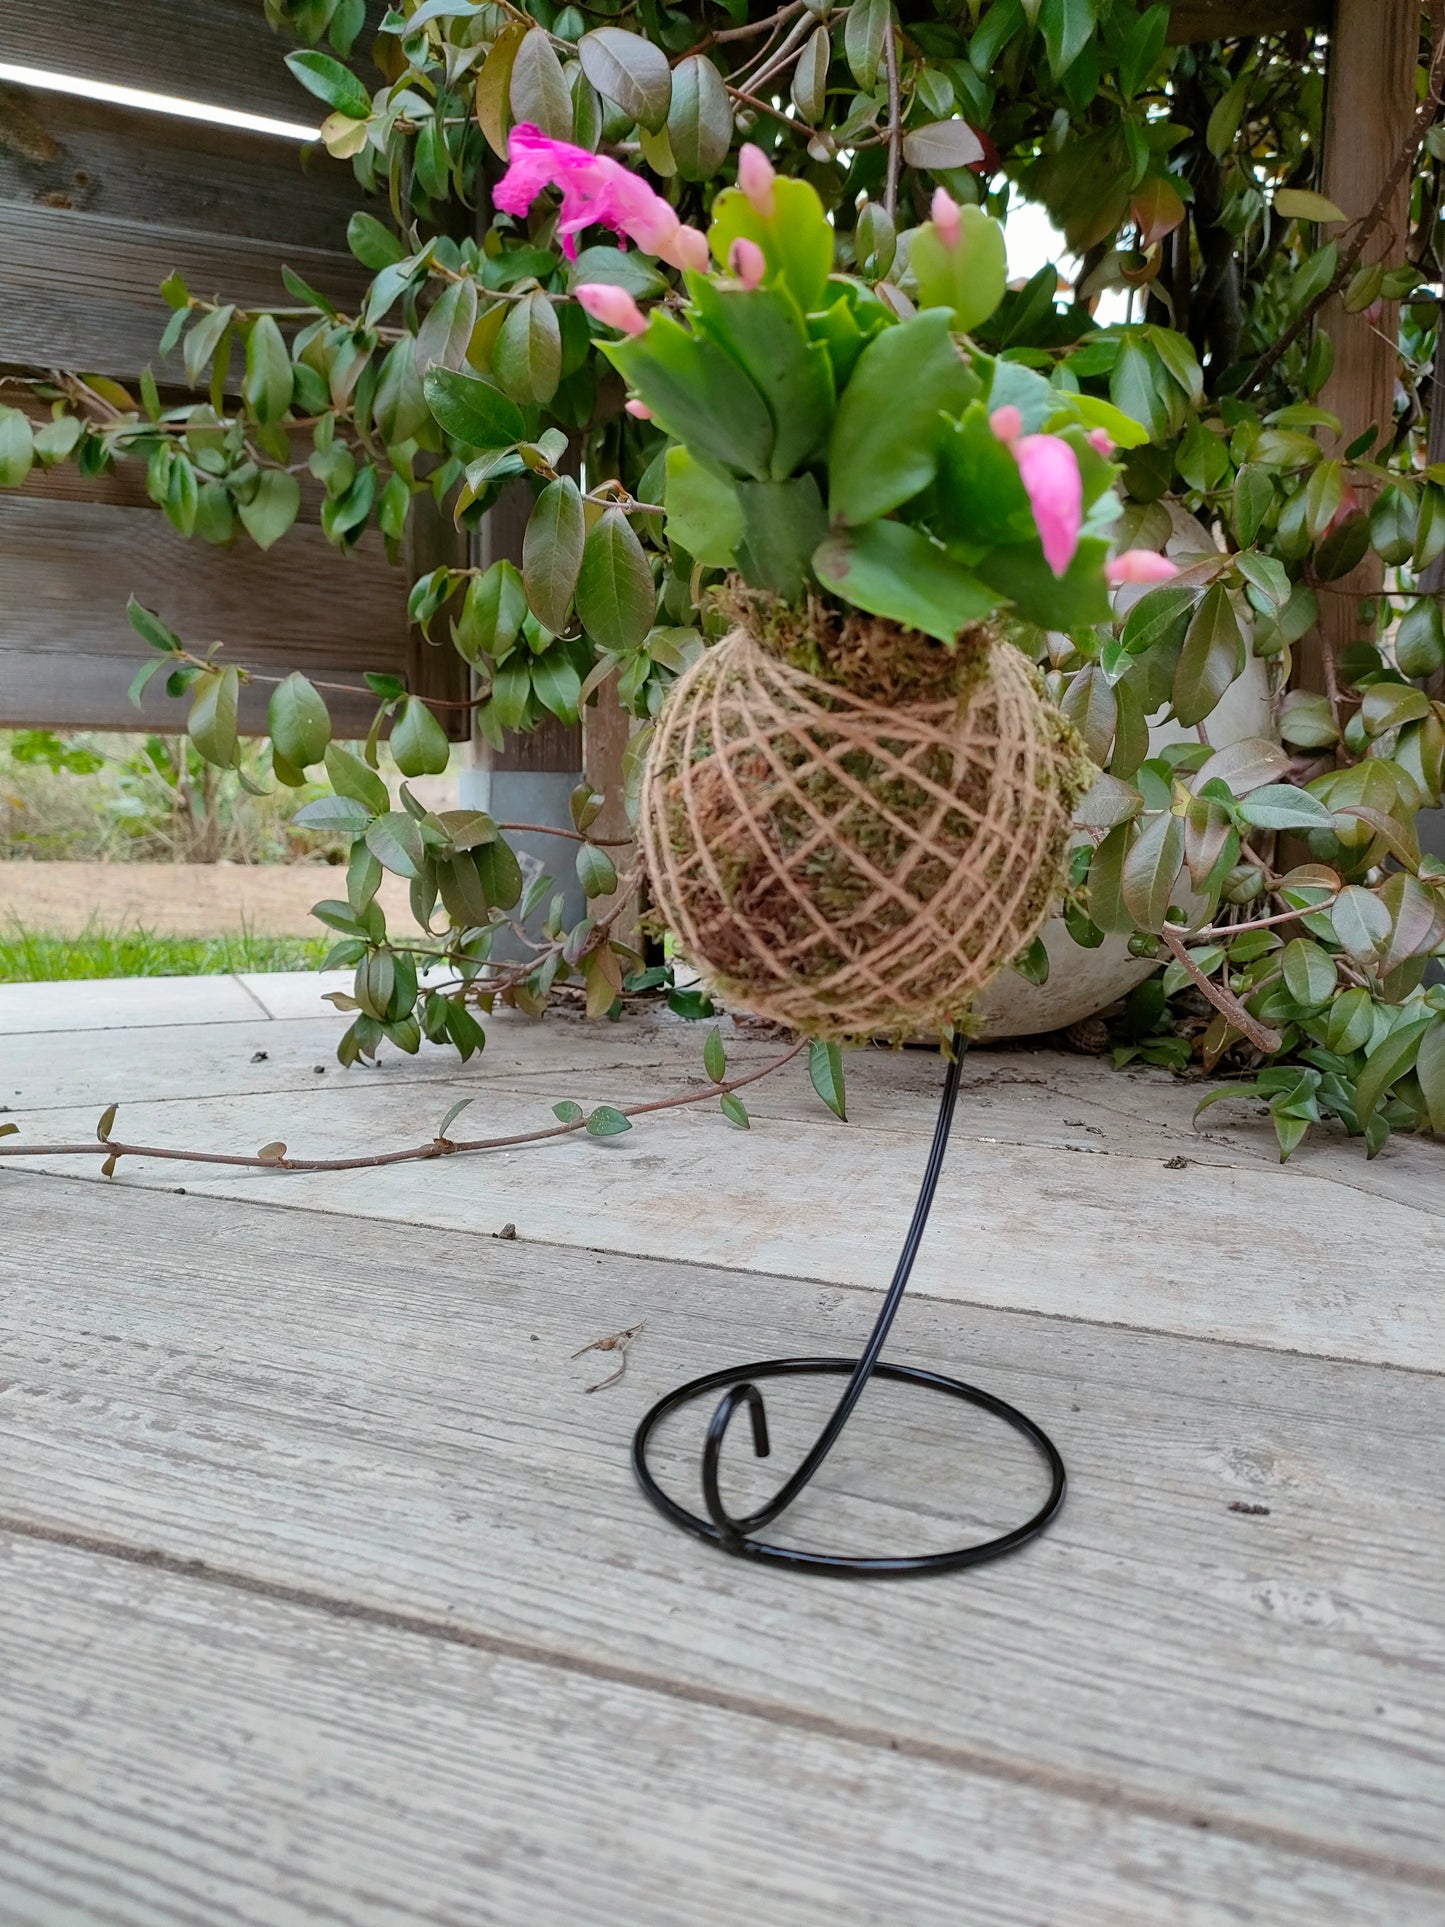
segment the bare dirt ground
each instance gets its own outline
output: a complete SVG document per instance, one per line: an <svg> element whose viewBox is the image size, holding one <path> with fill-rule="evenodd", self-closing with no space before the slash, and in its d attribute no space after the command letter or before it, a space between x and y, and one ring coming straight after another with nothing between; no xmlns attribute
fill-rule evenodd
<svg viewBox="0 0 1445 1927"><path fill-rule="evenodd" d="M30 931L76 937L89 926L115 932L140 928L157 935L210 937L250 932L259 936L315 936L318 928L308 911L319 898L345 895L344 871L324 864L265 865L50 862L0 862L0 925L15 921ZM401 880L387 877L379 894L388 917L408 915L407 887Z"/></svg>

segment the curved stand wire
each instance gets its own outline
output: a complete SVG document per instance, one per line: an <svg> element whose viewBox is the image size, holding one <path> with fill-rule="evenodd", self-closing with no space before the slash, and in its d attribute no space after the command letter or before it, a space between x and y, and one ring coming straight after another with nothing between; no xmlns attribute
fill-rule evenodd
<svg viewBox="0 0 1445 1927"><path fill-rule="evenodd" d="M632 1448L633 1470L646 1496L671 1522L734 1555L842 1576L901 1576L954 1569L997 1558L1021 1546L1044 1529L1062 1505L1067 1480L1063 1461L1049 1437L1027 1415L990 1393L956 1379L924 1370L879 1362L921 1244L943 1164L954 1113L965 1045L955 1032L935 1130L916 1206L883 1306L860 1358L810 1357L778 1358L714 1372L683 1384L657 1402L638 1425ZM834 1446L871 1377L875 1376L944 1393L993 1413L1028 1439L1046 1464L1051 1482L1047 1500L1024 1524L993 1538L957 1549L911 1556L860 1556L814 1552L760 1540L752 1536L779 1517L811 1481ZM755 1381L772 1377L845 1375L849 1380L812 1448L767 1504L740 1518L728 1513L720 1492L719 1469L724 1438L736 1412L747 1407L756 1456L771 1455L765 1401ZM647 1463L647 1447L658 1424L681 1406L720 1387L726 1389L713 1414L704 1442L700 1477L707 1517L689 1511L661 1489Z"/></svg>

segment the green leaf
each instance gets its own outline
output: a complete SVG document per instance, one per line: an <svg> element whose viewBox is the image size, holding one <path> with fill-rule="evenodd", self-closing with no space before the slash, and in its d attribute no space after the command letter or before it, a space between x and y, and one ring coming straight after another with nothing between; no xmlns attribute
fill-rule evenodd
<svg viewBox="0 0 1445 1927"><path fill-rule="evenodd" d="M915 232L908 261L918 285L918 302L923 309L950 308L954 328L969 332L992 314L1005 293L1007 265L1002 226L974 205L964 205L959 211L960 230L957 239L947 243L931 221ZM930 164L910 154L911 164L925 167ZM966 128L966 123L954 122L945 125Z"/></svg>
<svg viewBox="0 0 1445 1927"><path fill-rule="evenodd" d="M705 334L726 350L745 371L765 402L774 422L775 438L770 458L770 477L780 481L816 459L824 450L833 420L835 398L831 363L824 345L810 341L801 309L790 291L782 284L750 290L722 286L704 276L692 275L687 282Z"/></svg>
<svg viewBox="0 0 1445 1927"><path fill-rule="evenodd" d="M1424 597L1412 604L1403 614L1397 627L1394 640L1396 662L1402 674L1412 677L1426 677L1445 666L1445 631L1439 606L1433 597Z"/></svg>
<svg viewBox="0 0 1445 1927"><path fill-rule="evenodd" d="M447 283L422 322L415 341L415 366L423 371L437 365L453 370L464 370L468 348L476 324L478 300L475 280L467 278Z"/></svg>
<svg viewBox="0 0 1445 1927"><path fill-rule="evenodd" d="M1414 550L1418 519L1418 505L1413 493L1391 483L1382 489L1370 509L1369 520L1371 541L1384 563L1393 566L1408 560Z"/></svg>
<svg viewBox="0 0 1445 1927"><path fill-rule="evenodd" d="M391 811L375 819L365 831L367 846L386 870L409 880L415 880L423 875L426 862L426 848L419 826L408 813Z"/></svg>
<svg viewBox="0 0 1445 1927"><path fill-rule="evenodd" d="M686 330L672 315L655 309L645 335L597 344L649 407L662 431L731 471L761 479L767 476L774 443L773 420L759 391L736 361L715 342Z"/></svg>
<svg viewBox="0 0 1445 1927"><path fill-rule="evenodd" d="M390 809L390 797L385 783L363 760L333 741L325 752L325 764L328 777L337 795L361 805L366 819Z"/></svg>
<svg viewBox="0 0 1445 1927"><path fill-rule="evenodd" d="M1414 1069L1425 1101L1432 1131L1445 1137L1445 1015L1436 1017L1432 1025L1422 1033Z"/></svg>
<svg viewBox="0 0 1445 1927"><path fill-rule="evenodd" d="M562 66L546 31L539 25L526 32L512 56L508 79L508 98L514 122L534 125L552 140L570 141L575 128L572 98Z"/></svg>
<svg viewBox="0 0 1445 1927"><path fill-rule="evenodd" d="M666 125L672 98L672 74L666 53L649 39L617 27L601 27L583 35L576 47L583 73L603 97L614 102L625 114L653 133Z"/></svg>
<svg viewBox="0 0 1445 1927"><path fill-rule="evenodd" d="M553 1114L564 1124L572 1124L581 1121L584 1115L583 1107L572 1100L562 1100L552 1107Z"/></svg>
<svg viewBox="0 0 1445 1927"><path fill-rule="evenodd" d="M747 580L792 603L801 601L812 579L814 553L827 532L827 520L816 480L810 473L789 480L776 482L738 482L735 489L742 513L744 538L738 552L740 567Z"/></svg>
<svg viewBox="0 0 1445 1927"><path fill-rule="evenodd" d="M743 1129L750 1129L750 1121L745 1106L735 1093L724 1093L720 1098L720 1108L727 1119L736 1126Z"/></svg>
<svg viewBox="0 0 1445 1927"><path fill-rule="evenodd" d="M656 609L656 591L647 557L623 510L615 506L607 508L586 536L575 586L577 613L587 634L601 647L620 654L639 646L651 629Z"/></svg>
<svg viewBox="0 0 1445 1927"><path fill-rule="evenodd" d="M1298 1004L1310 1008L1321 1005L1329 998L1337 982L1336 967L1330 955L1317 944L1307 939L1298 938L1286 945L1281 960L1284 979L1290 994Z"/></svg>
<svg viewBox="0 0 1445 1927"><path fill-rule="evenodd" d="M514 402L546 404L555 396L562 374L562 338L555 309L546 295L537 290L521 300L513 303L498 335L492 352L492 368L502 387Z"/></svg>
<svg viewBox="0 0 1445 1927"><path fill-rule="evenodd" d="M1109 831L1093 853L1089 871L1088 903L1090 918L1096 926L1107 933L1122 934L1134 930L1134 921L1124 903L1122 892L1122 867L1131 849L1134 831L1127 822Z"/></svg>
<svg viewBox="0 0 1445 1927"><path fill-rule="evenodd" d="M454 370L434 367L426 372L422 384L426 403L438 424L458 441L482 448L509 447L528 438L528 426L520 408L494 384Z"/></svg>
<svg viewBox="0 0 1445 1927"><path fill-rule="evenodd" d="M609 1137L628 1131L632 1128L630 1120L619 1110L611 1106L603 1105L595 1108L587 1118L586 1133L595 1137Z"/></svg>
<svg viewBox="0 0 1445 1927"><path fill-rule="evenodd" d="M1234 561L1241 575L1251 584L1278 610L1286 606L1292 593L1292 584L1283 566L1276 558L1264 555L1252 550L1245 550L1235 556Z"/></svg>
<svg viewBox="0 0 1445 1927"><path fill-rule="evenodd" d="M1373 1031L1374 1005L1370 992L1362 987L1351 987L1336 998L1331 1008L1326 1029L1326 1048L1337 1055L1347 1056L1367 1045Z"/></svg>
<svg viewBox="0 0 1445 1927"><path fill-rule="evenodd" d="M1156 932L1163 928L1171 898L1178 882L1185 855L1185 826L1183 820L1166 810L1147 823L1123 862L1120 887L1123 904L1140 928Z"/></svg>
<svg viewBox="0 0 1445 1927"><path fill-rule="evenodd" d="M1289 785L1270 784L1257 789L1238 804L1238 815L1252 826L1266 830L1329 829L1334 821L1332 814L1317 797L1306 791Z"/></svg>
<svg viewBox="0 0 1445 1927"><path fill-rule="evenodd" d="M191 741L205 760L221 768L234 768L240 754L237 728L239 697L239 672L234 667L218 672L209 672L199 677L187 727Z"/></svg>
<svg viewBox="0 0 1445 1927"><path fill-rule="evenodd" d="M524 534L522 575L528 602L537 619L556 635L567 627L583 560L585 537L585 515L579 490L570 477L559 477L544 489L534 505Z"/></svg>
<svg viewBox="0 0 1445 1927"><path fill-rule="evenodd" d="M359 79L336 59L322 52L308 49L290 52L285 57L287 66L304 87L334 110L355 119L367 119L371 113L371 98Z"/></svg>
<svg viewBox="0 0 1445 1927"><path fill-rule="evenodd" d="M1351 958L1362 963L1370 963L1383 952L1391 937L1393 921L1388 907L1374 891L1358 885L1351 885L1342 890L1328 910L1329 921L1341 945Z"/></svg>
<svg viewBox="0 0 1445 1927"><path fill-rule="evenodd" d="M999 599L967 570L953 560L921 531L894 520L878 520L828 536L815 553L813 566L822 585L855 606L951 643L965 625L992 612Z"/></svg>
<svg viewBox="0 0 1445 1927"><path fill-rule="evenodd" d="M1355 1108L1361 1126L1366 1125L1391 1087L1414 1066L1424 1034L1441 1019L1432 1014L1391 1030L1370 1055L1355 1082Z"/></svg>
<svg viewBox="0 0 1445 1927"><path fill-rule="evenodd" d="M672 70L671 102L667 114L667 135L679 175L686 181L709 180L721 166L731 147L734 126L730 100L716 65L704 55L690 55Z"/></svg>
<svg viewBox="0 0 1445 1927"><path fill-rule="evenodd" d="M1289 766L1288 755L1267 738L1254 737L1242 739L1212 753L1188 783L1196 797L1210 781L1220 780L1236 798L1277 782Z"/></svg>
<svg viewBox="0 0 1445 1927"><path fill-rule="evenodd" d="M710 567L731 567L743 533L742 509L736 488L698 463L685 447L673 444L666 452L664 500L668 538L700 563Z"/></svg>
<svg viewBox="0 0 1445 1927"><path fill-rule="evenodd" d="M1047 982L1050 972L1050 961L1047 949L1041 937L1036 937L1022 953L1012 961L1012 969L1029 983L1041 986Z"/></svg>
<svg viewBox="0 0 1445 1927"><path fill-rule="evenodd" d="M183 645L179 637L152 611L148 609L132 594L127 601L127 618L135 632L154 649L169 653L183 652Z"/></svg>
<svg viewBox="0 0 1445 1927"><path fill-rule="evenodd" d="M366 829L372 819L372 812L353 799L337 796L330 796L317 799L303 806L291 820L293 827L322 832L338 833L358 836Z"/></svg>
<svg viewBox="0 0 1445 1927"><path fill-rule="evenodd" d="M132 678L127 690L128 700L137 708L141 707L145 689L156 675L165 671L167 667L164 657L154 657L142 663Z"/></svg>
<svg viewBox="0 0 1445 1927"><path fill-rule="evenodd" d="M1321 194L1308 190L1283 187L1275 193L1273 201L1274 211L1288 219L1301 219L1318 223L1343 223L1349 218L1337 205Z"/></svg>
<svg viewBox="0 0 1445 1927"><path fill-rule="evenodd" d="M268 724L273 746L290 765L300 771L324 759L331 739L331 719L325 702L307 678L294 671L275 687L269 702Z"/></svg>
<svg viewBox="0 0 1445 1927"><path fill-rule="evenodd" d="M873 93L883 61L886 37L893 27L892 0L853 0L846 12L844 30L844 51L848 66L859 89L865 93Z"/></svg>
<svg viewBox="0 0 1445 1927"><path fill-rule="evenodd" d="M465 1097L452 1104L445 1113L435 1133L436 1140L441 1141L446 1139L449 1128L460 1114L475 1101L475 1097Z"/></svg>
<svg viewBox="0 0 1445 1927"><path fill-rule="evenodd" d="M817 192L810 182L780 174L773 184L774 213L763 217L739 189L726 189L714 199L708 239L715 261L726 266L734 240L744 236L761 246L767 265L769 283L776 275L788 286L803 313L812 316L826 304L834 254L834 234Z"/></svg>
<svg viewBox="0 0 1445 1927"><path fill-rule="evenodd" d="M279 422L290 409L294 380L289 352L277 322L271 314L262 314L253 323L246 340L246 365L242 388L243 399L257 420L264 425Z"/></svg>
<svg viewBox="0 0 1445 1927"><path fill-rule="evenodd" d="M814 1088L822 1100L840 1120L846 1121L846 1105L842 1054L839 1046L832 1041L812 1040L809 1045L809 1074Z"/></svg>
<svg viewBox="0 0 1445 1927"><path fill-rule="evenodd" d="M511 562L504 559L492 564L482 576L471 579L454 634L455 644L466 661L476 666L484 657L498 659L505 655L515 642L527 613L526 593L520 573Z"/></svg>
<svg viewBox="0 0 1445 1927"><path fill-rule="evenodd" d="M518 903L523 893L524 881L516 856L507 842L501 836L470 853L490 905L509 911Z"/></svg>
<svg viewBox="0 0 1445 1927"><path fill-rule="evenodd" d="M625 251L615 246L595 245L583 249L567 269L569 292L574 293L580 285L600 283L622 287L638 301L654 299L667 291L667 282L639 251L631 249Z"/></svg>
<svg viewBox="0 0 1445 1927"><path fill-rule="evenodd" d="M951 429L945 413L958 416L978 394L978 378L961 358L949 332L953 315L947 310L932 310L881 331L865 348L837 407L829 454L829 515L855 525L881 516L917 494L935 478L943 438Z"/></svg>
<svg viewBox="0 0 1445 1927"><path fill-rule="evenodd" d="M1209 715L1244 667L1245 655L1243 638L1227 592L1218 582L1206 592L1188 628L1172 682L1172 706L1179 723L1192 726Z"/></svg>
<svg viewBox="0 0 1445 1927"><path fill-rule="evenodd" d="M825 110L827 73L832 51L831 35L825 26L817 26L805 42L794 68L791 85L792 100L803 122L811 126L818 124Z"/></svg>
<svg viewBox="0 0 1445 1927"><path fill-rule="evenodd" d="M531 683L537 697L550 712L569 725L577 722L582 696L581 678L573 660L564 647L559 646L548 650L544 655L533 659L530 667Z"/></svg>
<svg viewBox="0 0 1445 1927"><path fill-rule="evenodd" d="M390 745L393 757L405 777L442 774L447 768L450 760L450 745L444 730L426 703L415 697L409 697L391 730Z"/></svg>
<svg viewBox="0 0 1445 1927"><path fill-rule="evenodd" d="M716 1024L709 1033L704 1046L704 1066L708 1075L714 1083L723 1083L726 1078L726 1056L720 1029Z"/></svg>
<svg viewBox="0 0 1445 1927"><path fill-rule="evenodd" d="M1144 593L1130 608L1121 633L1122 646L1131 654L1139 655L1156 646L1181 643L1189 625L1190 618L1200 598L1198 590L1186 585L1167 583Z"/></svg>
<svg viewBox="0 0 1445 1927"><path fill-rule="evenodd" d="M601 849L589 843L579 847L576 860L577 873L587 898L609 895L617 888L617 873L611 858Z"/></svg>
<svg viewBox="0 0 1445 1927"><path fill-rule="evenodd" d="M1056 80L1068 71L1097 30L1091 0L1043 0L1037 11L1037 20L1043 36L1051 73Z"/></svg>
<svg viewBox="0 0 1445 1927"><path fill-rule="evenodd" d="M261 470L251 500L238 502L237 509L241 522L256 545L263 550L269 549L290 529L299 511L301 496L300 485L296 477L281 469Z"/></svg>

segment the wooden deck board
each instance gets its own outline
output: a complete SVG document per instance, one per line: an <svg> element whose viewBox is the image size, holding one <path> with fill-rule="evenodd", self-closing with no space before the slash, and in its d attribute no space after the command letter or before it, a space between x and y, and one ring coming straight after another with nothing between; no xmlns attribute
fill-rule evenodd
<svg viewBox="0 0 1445 1927"><path fill-rule="evenodd" d="M152 1927L397 1927L409 1923L647 1927L763 1921L770 1927L854 1927L899 1920L921 1927L969 1927L1207 1927L1215 1921L1294 1927L1388 1917L1394 1927L1428 1927L1436 1901L1427 1891L1259 1841L1241 1841L852 1740L596 1676L48 1545L0 1539L0 1586L27 1608L23 1645L9 1653L0 1742L19 1770L1 1802L0 1870L7 1927L143 1922Z"/></svg>
<svg viewBox="0 0 1445 1927"><path fill-rule="evenodd" d="M726 1561L657 1521L631 1488L626 1442L646 1402L685 1375L772 1352L855 1349L873 1300L859 1292L353 1221L347 1236L321 1214L24 1176L0 1179L24 1236L0 1261L6 1316L0 1360L0 1512L22 1527L87 1535L382 1611L423 1614L474 1637L525 1643L559 1665L621 1667L682 1695L726 1689L759 1716L790 1726L821 1716L862 1743L1012 1781L1029 1775L1068 1797L1367 1868L1445 1893L1445 1688L1440 1677L1442 1468L1422 1442L1438 1430L1439 1384L1428 1376L918 1300L905 1309L896 1355L962 1372L1031 1410L1061 1444L1074 1480L1062 1520L1027 1554L958 1579L884 1588L802 1581ZM796 1531L888 1550L1005 1522L1038 1490L1038 1472L983 1420L963 1423L879 1391ZM591 1397L597 1358L568 1359L584 1341L645 1318L646 1329L622 1384ZM777 1401L778 1462L798 1449L805 1402ZM735 1455L729 1487L745 1497L759 1473ZM1234 1500L1270 1507L1268 1517L1231 1513Z"/></svg>

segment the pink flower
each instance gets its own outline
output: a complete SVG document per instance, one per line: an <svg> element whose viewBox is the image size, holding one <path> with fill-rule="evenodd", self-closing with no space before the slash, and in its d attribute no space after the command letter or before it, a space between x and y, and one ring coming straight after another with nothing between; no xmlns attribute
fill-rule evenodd
<svg viewBox="0 0 1445 1927"><path fill-rule="evenodd" d="M752 290L760 286L766 271L766 259L762 250L755 242L745 237L738 237L733 243L728 255L728 265L731 272L742 284L745 289Z"/></svg>
<svg viewBox="0 0 1445 1927"><path fill-rule="evenodd" d="M575 291L577 300L587 313L604 324L634 336L645 333L648 323L631 295L624 289L615 285L602 283L580 284Z"/></svg>
<svg viewBox="0 0 1445 1927"><path fill-rule="evenodd" d="M941 186L935 189L931 204L932 219L942 241L950 247L956 246L960 240L961 226L959 205L946 190Z"/></svg>
<svg viewBox="0 0 1445 1927"><path fill-rule="evenodd" d="M1031 434L1020 438L1012 445L1037 526L1047 564L1057 578L1065 574L1077 550L1083 515L1082 481L1075 452L1063 438L1047 434Z"/></svg>
<svg viewBox="0 0 1445 1927"><path fill-rule="evenodd" d="M626 412L638 420L647 421L654 419L653 411L641 400L634 398L629 400L624 404Z"/></svg>
<svg viewBox="0 0 1445 1927"><path fill-rule="evenodd" d="M1022 433L1023 423L1019 409L1013 405L1004 405L993 411L989 418L992 431L998 440L1008 445L1015 443Z"/></svg>
<svg viewBox="0 0 1445 1927"><path fill-rule="evenodd" d="M1099 454L1107 459L1112 455L1114 446L1110 437L1106 431L1101 428L1096 428L1088 432L1087 439Z"/></svg>
<svg viewBox="0 0 1445 1927"><path fill-rule="evenodd" d="M538 194L551 185L561 190L562 200L558 230L567 259L577 258L576 235L593 223L632 238L645 251L670 259L681 227L676 212L637 175L613 160L565 142L552 140L529 123L514 126L509 137L509 167L494 190L494 203L502 212L525 215Z"/></svg>
<svg viewBox="0 0 1445 1927"><path fill-rule="evenodd" d="M1134 549L1123 552L1105 563L1105 579L1112 586L1127 584L1156 584L1170 579L1179 572L1176 565L1167 556L1148 550Z"/></svg>
<svg viewBox="0 0 1445 1927"><path fill-rule="evenodd" d="M673 265L700 273L707 272L710 259L707 237L698 228L680 224L668 244L654 251Z"/></svg>
<svg viewBox="0 0 1445 1927"><path fill-rule="evenodd" d="M739 151L738 176L740 187L757 212L765 219L772 219L775 209L774 188L775 170L760 148L752 143L745 143Z"/></svg>

